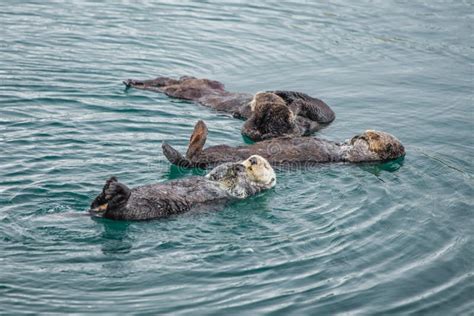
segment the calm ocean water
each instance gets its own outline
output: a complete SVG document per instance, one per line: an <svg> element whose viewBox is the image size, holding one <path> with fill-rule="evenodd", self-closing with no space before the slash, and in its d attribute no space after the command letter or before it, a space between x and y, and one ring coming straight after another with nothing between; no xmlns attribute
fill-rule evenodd
<svg viewBox="0 0 474 316"><path fill-rule="evenodd" d="M195 315L258 315L391 314L472 315L474 309L473 184L473 41L474 15L472 1L260 1L100 1L2 1L0 10L0 315L24 312L105 313ZM407 155L403 161L366 165L324 165L303 170L279 170L277 188L217 212L212 211L147 222L118 222L95 220L83 215L108 176L115 175L132 187L201 173L173 168L163 158L160 146L165 139L183 151L196 120L204 119L211 130L207 145L244 143L239 131L242 122L199 106L147 91L125 90L120 81L127 78L146 79L161 75L192 75L220 80L232 91L253 92L269 89L299 90L325 100L337 113L337 121L317 135L334 140L344 140L371 127L393 133L406 145Z"/></svg>

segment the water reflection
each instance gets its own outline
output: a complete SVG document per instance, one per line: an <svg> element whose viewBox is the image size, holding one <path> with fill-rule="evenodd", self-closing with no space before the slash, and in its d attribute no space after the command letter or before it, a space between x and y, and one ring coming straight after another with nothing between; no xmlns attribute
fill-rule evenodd
<svg viewBox="0 0 474 316"><path fill-rule="evenodd" d="M390 172L395 172L399 170L403 165L405 160L405 157L400 157L400 158L393 160L380 163L381 162L365 163L357 165L363 170L371 173L375 175L376 176L380 176L383 171Z"/></svg>
<svg viewBox="0 0 474 316"><path fill-rule="evenodd" d="M129 254L133 246L132 240L129 236L128 233L130 222L122 221L117 221L101 218L92 217L93 220L101 225L103 229L100 240L102 244L101 249L103 254L109 256L115 256L119 259L121 257L115 255Z"/></svg>

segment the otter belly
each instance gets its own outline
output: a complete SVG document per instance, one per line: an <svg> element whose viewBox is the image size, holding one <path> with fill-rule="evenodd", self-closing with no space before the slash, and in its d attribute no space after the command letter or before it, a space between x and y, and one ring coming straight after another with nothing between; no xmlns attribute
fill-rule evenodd
<svg viewBox="0 0 474 316"><path fill-rule="evenodd" d="M265 158L274 166L299 166L307 164L317 163L334 162L341 161L339 146L333 142L322 140L317 138L303 137L295 138L279 138L263 141L247 146L232 147L227 145L218 145L204 149L200 155L196 158L195 164L201 163L206 166L213 166L222 163L238 160L253 154L259 155Z"/></svg>
<svg viewBox="0 0 474 316"><path fill-rule="evenodd" d="M172 181L162 184L156 184L143 186L132 189L130 196L127 201L123 206L113 209L107 210L102 217L119 220L145 220L161 218L196 210L200 210L217 206L224 206L231 198L226 191L222 190L218 185L206 179L198 177L188 178L188 179Z"/></svg>

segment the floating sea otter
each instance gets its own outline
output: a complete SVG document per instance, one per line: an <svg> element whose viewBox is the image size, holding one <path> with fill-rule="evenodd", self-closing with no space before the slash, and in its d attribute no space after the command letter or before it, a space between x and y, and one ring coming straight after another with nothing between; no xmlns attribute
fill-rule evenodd
<svg viewBox="0 0 474 316"><path fill-rule="evenodd" d="M242 134L255 141L284 136L307 136L332 122L335 118L335 114L326 103L316 98L311 97L303 93L290 91L274 91L260 92L254 95L242 93L235 93L226 91L223 84L216 81L185 76L177 80L165 77L159 77L155 79L142 81L129 79L123 82L127 87L160 92L172 97L195 101L205 106L221 111L231 113L235 117L247 119L242 129Z"/></svg>
<svg viewBox="0 0 474 316"><path fill-rule="evenodd" d="M368 130L360 135L355 136L348 142L340 143L309 137L283 137L259 142L252 145L233 147L226 145L213 146L203 149L208 133L207 127L203 121L198 121L191 137L186 155L182 155L168 144L164 142L162 146L164 154L171 163L183 167L195 167L206 168L221 163L238 160L253 154L259 155L267 159L272 166L297 166L331 162L360 162L383 161L399 158L405 155L405 149L398 139L388 133L372 130Z"/></svg>
<svg viewBox="0 0 474 316"><path fill-rule="evenodd" d="M107 181L102 191L92 202L90 213L94 216L118 220L145 220L165 217L186 212L192 210L221 206L233 200L242 199L274 186L276 182L276 177L273 169L265 159L257 155L253 155L244 161L236 163L227 163L219 165L204 177L194 177L162 183L142 186L130 189L113 177Z"/></svg>

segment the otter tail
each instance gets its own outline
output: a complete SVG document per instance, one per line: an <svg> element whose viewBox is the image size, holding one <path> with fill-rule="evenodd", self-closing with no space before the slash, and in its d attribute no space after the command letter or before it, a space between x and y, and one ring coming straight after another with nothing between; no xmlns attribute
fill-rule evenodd
<svg viewBox="0 0 474 316"><path fill-rule="evenodd" d="M177 166L186 168L190 168L194 167L194 163L189 160L186 158L179 152L167 143L163 141L162 147L163 153L170 163Z"/></svg>

